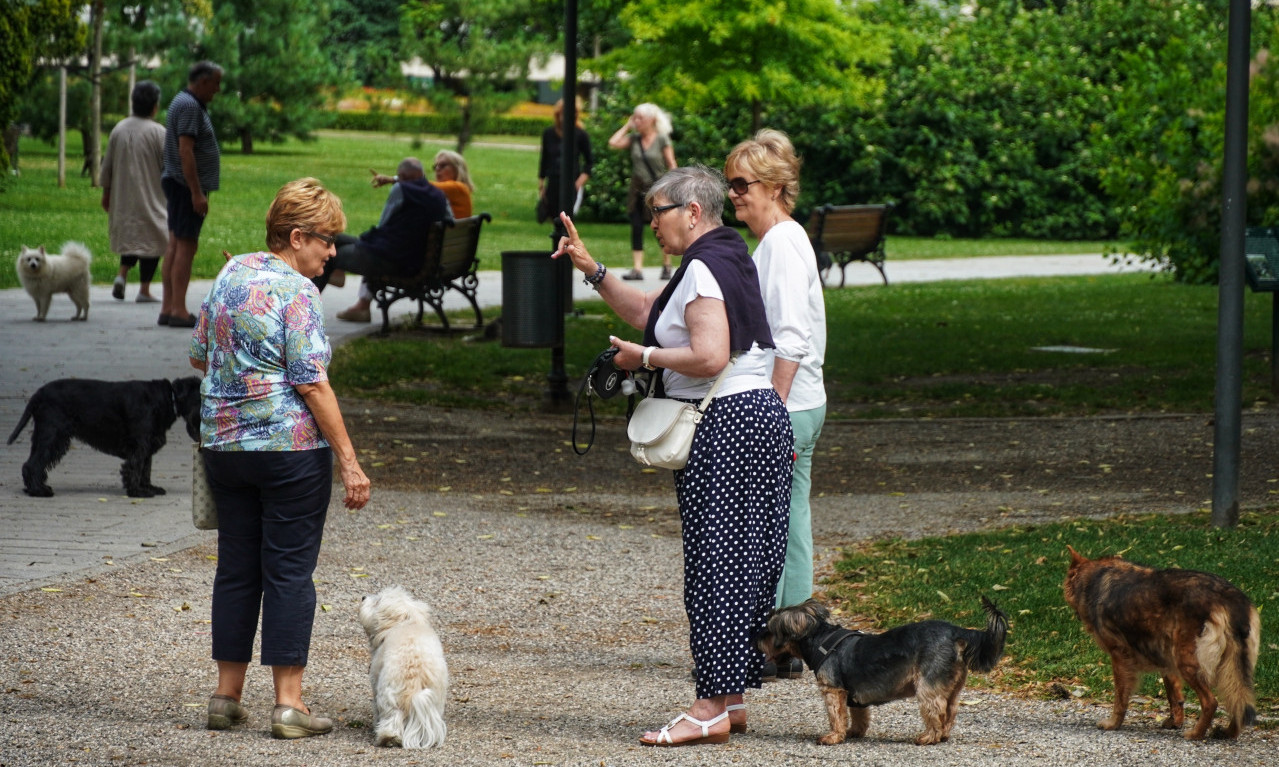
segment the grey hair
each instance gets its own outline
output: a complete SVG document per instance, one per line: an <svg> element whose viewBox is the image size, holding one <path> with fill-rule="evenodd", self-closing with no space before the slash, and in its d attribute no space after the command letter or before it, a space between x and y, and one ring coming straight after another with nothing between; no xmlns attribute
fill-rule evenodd
<svg viewBox="0 0 1279 767"><path fill-rule="evenodd" d="M654 198L664 197L671 202L686 205L696 201L703 211L703 215L714 221L722 221L727 186L724 176L719 171L699 164L683 166L669 170L651 186L644 200L651 208Z"/></svg>
<svg viewBox="0 0 1279 767"><path fill-rule="evenodd" d="M223 74L222 67L211 61L206 60L194 64L190 69L188 75L188 83L193 84L210 77Z"/></svg>
<svg viewBox="0 0 1279 767"><path fill-rule="evenodd" d="M406 157L400 163L397 169L397 175L399 179L405 181L425 178L425 174L423 166L420 160L414 157Z"/></svg>

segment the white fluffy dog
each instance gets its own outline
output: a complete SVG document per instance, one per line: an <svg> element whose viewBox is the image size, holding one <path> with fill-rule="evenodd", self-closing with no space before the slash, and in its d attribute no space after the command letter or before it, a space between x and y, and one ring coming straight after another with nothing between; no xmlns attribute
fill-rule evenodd
<svg viewBox="0 0 1279 767"><path fill-rule="evenodd" d="M53 294L67 292L76 306L76 313L72 320L87 320L90 301L89 297L91 252L82 244L77 242L65 242L62 254L48 254L43 246L33 249L23 246L16 262L16 271L22 285L35 301L37 309L36 321L45 321Z"/></svg>
<svg viewBox="0 0 1279 767"><path fill-rule="evenodd" d="M371 644L370 680L373 692L376 746L400 745L406 748L426 748L442 744L448 731L443 717L449 679L442 646L430 623L430 607L399 586L391 586L374 595L364 596L358 614Z"/></svg>

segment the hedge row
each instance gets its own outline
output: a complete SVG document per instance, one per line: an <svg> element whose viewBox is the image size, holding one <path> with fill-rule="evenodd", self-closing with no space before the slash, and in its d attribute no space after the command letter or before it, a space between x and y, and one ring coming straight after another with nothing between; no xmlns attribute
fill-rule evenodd
<svg viewBox="0 0 1279 767"><path fill-rule="evenodd" d="M396 112L371 111L367 112L334 112L329 127L336 129L381 132L396 134L455 134L458 128L456 116L436 114L408 114ZM481 131L486 134L501 135L540 136L547 123L544 118L499 116L486 119Z"/></svg>

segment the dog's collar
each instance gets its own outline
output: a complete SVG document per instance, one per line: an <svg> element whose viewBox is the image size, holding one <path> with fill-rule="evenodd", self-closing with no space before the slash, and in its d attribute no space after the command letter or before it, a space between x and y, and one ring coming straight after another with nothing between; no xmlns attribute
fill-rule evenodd
<svg viewBox="0 0 1279 767"><path fill-rule="evenodd" d="M805 659L810 668L816 673L846 640L851 638L855 641L866 634L859 631L855 631L841 627L834 627L809 644Z"/></svg>

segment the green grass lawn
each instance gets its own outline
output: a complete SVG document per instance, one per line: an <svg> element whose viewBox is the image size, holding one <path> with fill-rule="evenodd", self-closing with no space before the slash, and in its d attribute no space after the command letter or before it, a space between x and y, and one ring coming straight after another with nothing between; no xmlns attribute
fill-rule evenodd
<svg viewBox="0 0 1279 767"><path fill-rule="evenodd" d="M280 145L260 144L252 156L224 146L221 189L214 192L193 272L197 278L213 277L222 264L221 251L243 252L264 247L264 216L271 199L281 184L304 175L317 176L343 199L350 231L358 233L377 223L387 190L370 188L370 167L391 174L401 158L411 154L429 160L438 149L455 147L452 138L438 137L418 141L409 137L357 132L325 131L314 142L289 141ZM66 240L82 240L94 253L94 281L109 283L119 262L107 245L107 218L100 206L101 192L79 175L81 157L69 156L66 188L57 187L56 148L43 142L24 139L19 153L22 172L0 195L0 248L15 255L19 245L58 247ZM465 152L476 185L475 212L490 212L494 221L485 229L480 246L482 269L499 269L501 251L549 249L551 228L534 220L538 159L536 139L520 137L481 137ZM1008 240L956 240L892 237L888 245L889 259L958 257L977 255L1039 254L1099 252L1109 243ZM582 222L579 229L595 255L610 266L630 266L628 224ZM645 238L648 264L660 263L660 252L651 236ZM0 269L0 288L18 285L12 269Z"/></svg>
<svg viewBox="0 0 1279 767"><path fill-rule="evenodd" d="M1259 607L1263 623L1261 651L1255 674L1260 713L1279 713L1279 655L1275 640L1279 627L1279 512L1243 514L1236 529L1212 528L1206 513L1174 516L1158 515L1075 521L913 541L894 540L869 543L847 551L826 591L843 602L845 612L874 617L880 628L931 617L976 627L984 625L978 594L992 598L1011 619L1006 653L1012 662L998 674L999 685L1047 696L1051 682L1063 683L1073 693L1109 701L1113 689L1109 659L1085 631L1063 599L1061 587L1069 560L1067 544L1091 559L1114 553L1155 568L1177 567L1212 572L1233 581ZM1140 692L1152 697L1162 695L1157 675L1146 674ZM970 684L987 684L979 674L970 678Z"/></svg>
<svg viewBox="0 0 1279 767"><path fill-rule="evenodd" d="M828 347L824 369L830 404L827 418L1077 415L1100 413L1211 412L1214 390L1217 292L1213 287L1181 285L1161 276L1137 275L1070 277L866 286L827 291ZM471 342L462 336L424 340L417 333L397 333L388 338L363 338L338 349L332 377L341 392L402 401L472 407L531 409L540 407L550 352ZM574 389L610 334L637 341L639 332L621 323L602 302L579 302L580 315L566 320L566 368ZM1246 304L1244 402L1261 406L1269 402L1270 301L1266 296L1248 294ZM1046 347L1074 347L1099 350L1092 352L1041 351ZM617 400L598 404L606 412L623 412Z"/></svg>

